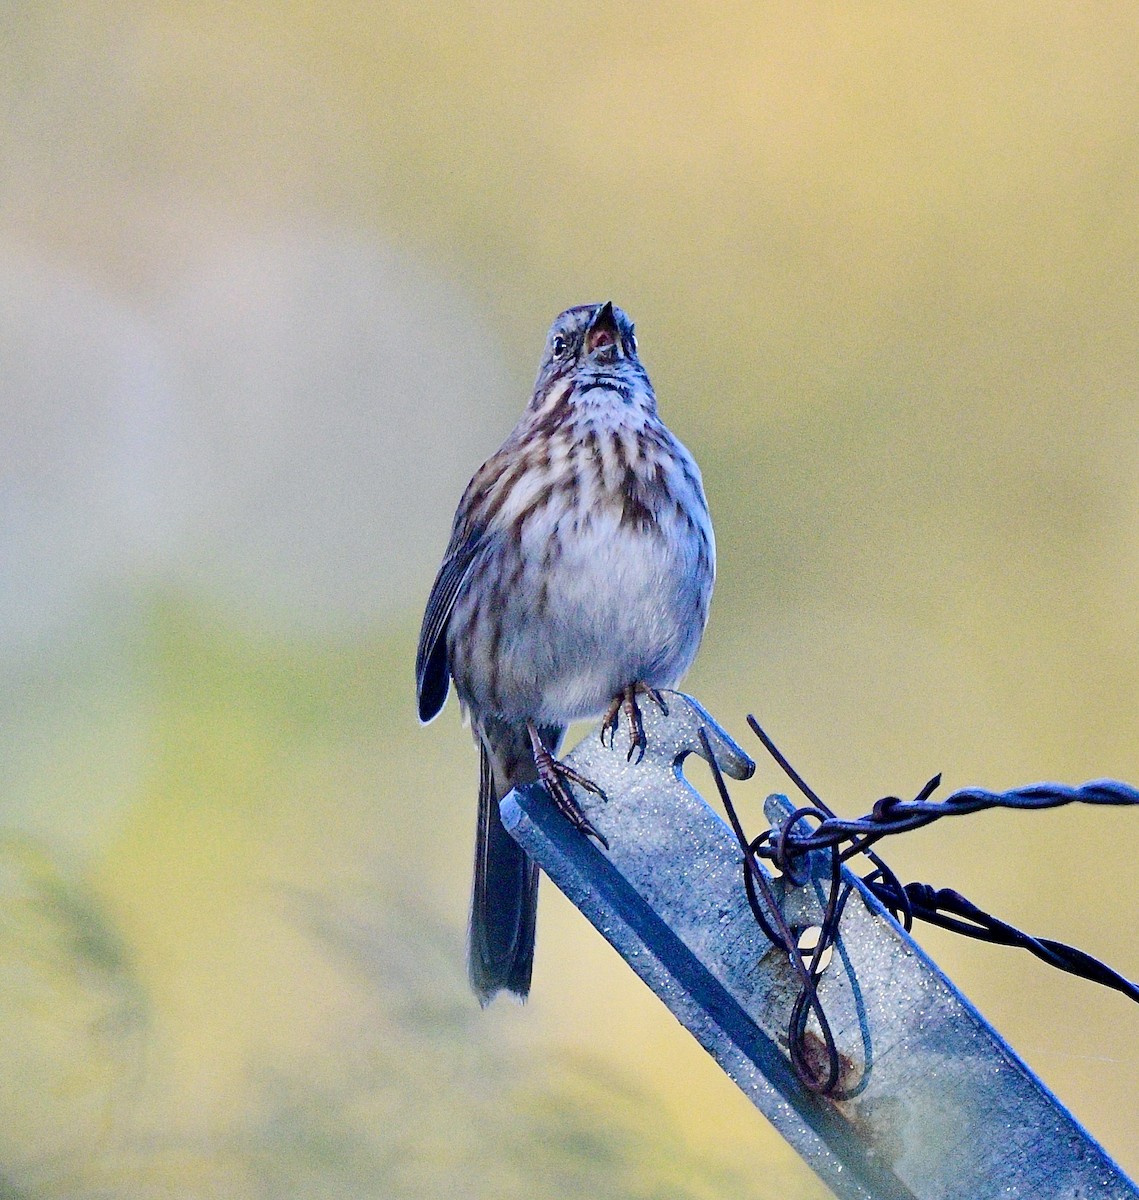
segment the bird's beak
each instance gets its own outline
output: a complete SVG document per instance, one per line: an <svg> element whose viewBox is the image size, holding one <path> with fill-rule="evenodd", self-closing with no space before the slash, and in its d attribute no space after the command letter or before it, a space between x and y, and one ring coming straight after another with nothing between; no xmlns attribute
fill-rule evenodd
<svg viewBox="0 0 1139 1200"><path fill-rule="evenodd" d="M608 300L596 313L586 333L585 342L586 356L592 355L596 351L620 352L620 338L612 303Z"/></svg>

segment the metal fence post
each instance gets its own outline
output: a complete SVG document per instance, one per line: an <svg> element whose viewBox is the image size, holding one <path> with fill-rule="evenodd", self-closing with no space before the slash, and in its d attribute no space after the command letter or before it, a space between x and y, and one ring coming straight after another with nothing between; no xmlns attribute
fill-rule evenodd
<svg viewBox="0 0 1139 1200"><path fill-rule="evenodd" d="M642 706L649 747L641 763L628 763L620 735L612 748L589 735L569 757L570 764L604 788L607 801L577 792L588 817L610 842L609 854L568 826L538 784L509 794L501 804L507 828L839 1197L863 1200L1017 1200L1139 1200L1139 1191L923 952L852 877L832 960L818 988L841 1054L843 1100L821 1098L799 1082L787 1053L787 1022L799 986L784 953L768 942L755 923L744 894L740 847L728 826L684 779L679 765L688 754L701 754L699 731L702 726L724 774L745 779L754 768L747 756L692 698L667 692L668 716L649 703ZM820 923L822 889L816 873L800 888L780 882L784 912L795 930ZM768 799L768 819L777 823L793 809L783 797Z"/></svg>

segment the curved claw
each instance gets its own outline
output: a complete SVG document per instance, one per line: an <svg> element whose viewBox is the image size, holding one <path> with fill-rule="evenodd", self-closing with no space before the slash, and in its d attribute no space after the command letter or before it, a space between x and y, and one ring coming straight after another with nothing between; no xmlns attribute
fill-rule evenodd
<svg viewBox="0 0 1139 1200"><path fill-rule="evenodd" d="M606 851L610 851L610 845L606 837L602 834L589 822L585 817L582 824L576 827L587 836L593 837Z"/></svg>
<svg viewBox="0 0 1139 1200"><path fill-rule="evenodd" d="M601 745L606 747L606 732L609 732L609 742L607 748L612 749L614 745L615 734L619 724L619 717L623 696L618 696L611 702L602 719L599 734Z"/></svg>

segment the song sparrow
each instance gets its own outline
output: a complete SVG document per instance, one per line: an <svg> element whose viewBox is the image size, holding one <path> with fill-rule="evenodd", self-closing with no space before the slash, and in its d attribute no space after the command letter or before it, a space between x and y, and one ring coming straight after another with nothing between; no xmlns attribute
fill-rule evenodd
<svg viewBox="0 0 1139 1200"><path fill-rule="evenodd" d="M516 785L540 779L575 826L603 842L571 796L567 781L597 791L594 785L554 758L568 722L607 712L601 735L613 737L622 710L630 724L630 753L644 742L636 696L674 685L691 664L701 639L714 580L714 540L700 476L693 458L661 422L647 372L639 361L632 322L609 302L574 307L559 315L549 332L532 399L504 445L474 474L458 506L446 554L427 603L416 663L419 717L427 723L442 710L452 678L463 709L470 718L480 754L477 838L468 943L470 985L484 1005L503 987L524 998L529 991L533 959L538 871L501 825L497 801Z"/></svg>

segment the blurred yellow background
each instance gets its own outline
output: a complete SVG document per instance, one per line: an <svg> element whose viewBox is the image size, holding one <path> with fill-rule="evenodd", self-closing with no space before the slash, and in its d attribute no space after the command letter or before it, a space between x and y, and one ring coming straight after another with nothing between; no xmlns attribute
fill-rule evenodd
<svg viewBox="0 0 1139 1200"><path fill-rule="evenodd" d="M462 953L477 762L454 702L428 731L415 725L411 668L419 619L462 484L518 417L551 319L568 304L611 298L630 312L667 421L700 461L718 533L720 576L705 646L686 684L741 740L751 710L834 808L853 815L883 793L911 794L937 769L950 787L1112 776L1139 783L1139 17L1134 5L515 5L30 3L0 10L0 960L0 1191L10 1196L822 1197L822 1188L579 915L545 886L532 1001L480 1011L465 989ZM1026 929L1078 944L1136 978L1137 813L978 817L912 835L886 855L901 875L953 887ZM1023 955L921 933L935 957L1128 1170L1138 1172L1139 1011L1118 996L1052 972ZM734 792L757 832L763 795L787 784L763 761L757 782Z"/></svg>

